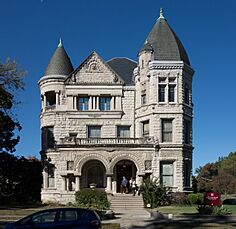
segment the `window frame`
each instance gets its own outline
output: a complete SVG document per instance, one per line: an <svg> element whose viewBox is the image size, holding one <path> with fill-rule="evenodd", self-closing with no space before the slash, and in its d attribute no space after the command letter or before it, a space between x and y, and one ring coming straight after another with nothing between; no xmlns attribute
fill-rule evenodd
<svg viewBox="0 0 236 229"><path fill-rule="evenodd" d="M87 128L87 138L101 138L101 132L102 126L100 125L88 125ZM92 128L99 130L100 130L100 135L98 136L91 136L90 133Z"/></svg>
<svg viewBox="0 0 236 229"><path fill-rule="evenodd" d="M88 111L89 107L88 109L89 104L88 106L89 102L89 97L87 96L82 96L80 95L76 98L78 99L77 104L77 110L82 111Z"/></svg>
<svg viewBox="0 0 236 229"><path fill-rule="evenodd" d="M161 161L160 164L160 170L161 180L161 184L166 187L173 187L174 185L174 162L172 161ZM164 175L164 170L163 166L166 165L171 165L171 173L167 174L169 173L165 173ZM171 178L171 185L166 185L164 182L165 179L163 178L166 177Z"/></svg>
<svg viewBox="0 0 236 229"><path fill-rule="evenodd" d="M146 138L150 137L150 120L146 120L141 122L142 130L142 137ZM145 131L145 127L147 124L148 128L148 131Z"/></svg>
<svg viewBox="0 0 236 229"><path fill-rule="evenodd" d="M110 111L111 109L111 96L102 96L100 97L99 98L99 107L100 111Z"/></svg>
<svg viewBox="0 0 236 229"><path fill-rule="evenodd" d="M173 142L173 120L175 119L170 119L164 118L162 119L161 120L161 135L162 135L161 137L162 143L169 143ZM165 129L164 130L165 126L165 122L170 124L171 122L171 130ZM168 134L171 134L170 139L171 137L171 140L167 140L169 139Z"/></svg>
<svg viewBox="0 0 236 229"><path fill-rule="evenodd" d="M116 134L117 138L130 138L130 128L132 127L129 125L117 125L116 128ZM129 136L121 136L119 133L120 133L120 129L121 131L123 127L124 129L122 130L127 131L129 132L129 135L128 133ZM125 129L126 128L128 129Z"/></svg>

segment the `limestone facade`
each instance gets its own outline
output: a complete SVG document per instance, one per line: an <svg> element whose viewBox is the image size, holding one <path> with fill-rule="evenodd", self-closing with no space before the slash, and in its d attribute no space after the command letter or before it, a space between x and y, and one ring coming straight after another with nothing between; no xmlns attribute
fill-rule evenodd
<svg viewBox="0 0 236 229"><path fill-rule="evenodd" d="M160 183L169 187L174 191L189 191L191 187L192 157L192 120L193 116L192 97L192 77L194 72L190 65L181 60L156 60L154 56L155 50L144 49L139 52L137 66L133 69L132 78L133 84L127 84L123 76L116 71L94 51L80 66L68 74L61 73L60 70L44 75L39 81L42 105L40 116L40 122L42 133L42 148L41 152L44 168L43 175L42 202L51 201L65 203L74 201L74 193L82 189L90 188L91 184L95 184L96 188L104 189L109 193L115 193L120 192L121 179L124 175L128 179L134 176L139 186L146 177L156 178ZM63 46L59 45L58 49L64 50Z"/></svg>

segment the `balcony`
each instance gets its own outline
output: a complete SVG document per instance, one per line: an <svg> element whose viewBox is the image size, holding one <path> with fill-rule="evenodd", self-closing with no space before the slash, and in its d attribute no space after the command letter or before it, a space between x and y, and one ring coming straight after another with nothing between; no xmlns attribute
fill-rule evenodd
<svg viewBox="0 0 236 229"><path fill-rule="evenodd" d="M139 147L152 148L155 144L152 139L138 138L84 138L68 137L64 137L66 138L61 138L59 142L57 142L57 146L60 147L87 147L85 148L94 147Z"/></svg>

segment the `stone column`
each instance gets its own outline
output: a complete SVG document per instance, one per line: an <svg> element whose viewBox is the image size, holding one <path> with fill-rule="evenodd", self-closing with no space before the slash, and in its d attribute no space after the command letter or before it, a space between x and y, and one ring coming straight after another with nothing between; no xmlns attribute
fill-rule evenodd
<svg viewBox="0 0 236 229"><path fill-rule="evenodd" d="M44 93L43 98L43 111L45 111L47 99L46 100L46 95Z"/></svg>
<svg viewBox="0 0 236 229"><path fill-rule="evenodd" d="M48 188L48 174L44 169L43 174L43 187L44 189Z"/></svg>
<svg viewBox="0 0 236 229"><path fill-rule="evenodd" d="M114 103L115 99L113 95L111 98L111 110L114 110L115 108Z"/></svg>
<svg viewBox="0 0 236 229"><path fill-rule="evenodd" d="M75 191L80 191L80 178L81 177L77 176L75 178Z"/></svg>
<svg viewBox="0 0 236 229"><path fill-rule="evenodd" d="M89 102L88 106L88 110L92 110L92 96L89 96L89 99L88 104Z"/></svg>
<svg viewBox="0 0 236 229"><path fill-rule="evenodd" d="M96 99L96 110L97 110L101 109L99 107L99 96L97 96Z"/></svg>
<svg viewBox="0 0 236 229"><path fill-rule="evenodd" d="M93 102L92 107L93 110L97 109L96 108L96 97L94 95L92 98L93 101L91 102Z"/></svg>
<svg viewBox="0 0 236 229"><path fill-rule="evenodd" d="M112 190L112 177L109 175L107 175L107 185L106 189L109 194Z"/></svg>
<svg viewBox="0 0 236 229"><path fill-rule="evenodd" d="M121 96L117 96L119 97L116 97L116 109L120 111L121 109Z"/></svg>
<svg viewBox="0 0 236 229"><path fill-rule="evenodd" d="M56 106L59 105L59 91L55 91L56 97Z"/></svg>
<svg viewBox="0 0 236 229"><path fill-rule="evenodd" d="M70 178L66 177L66 190L69 191L69 179Z"/></svg>

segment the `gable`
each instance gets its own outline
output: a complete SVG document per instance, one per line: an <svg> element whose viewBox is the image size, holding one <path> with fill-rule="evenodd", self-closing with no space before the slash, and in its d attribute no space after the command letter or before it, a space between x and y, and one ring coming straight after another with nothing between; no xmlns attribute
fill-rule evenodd
<svg viewBox="0 0 236 229"><path fill-rule="evenodd" d="M67 84L116 84L120 85L124 83L124 82L120 77L96 52L93 52L78 68L73 71L66 81Z"/></svg>

